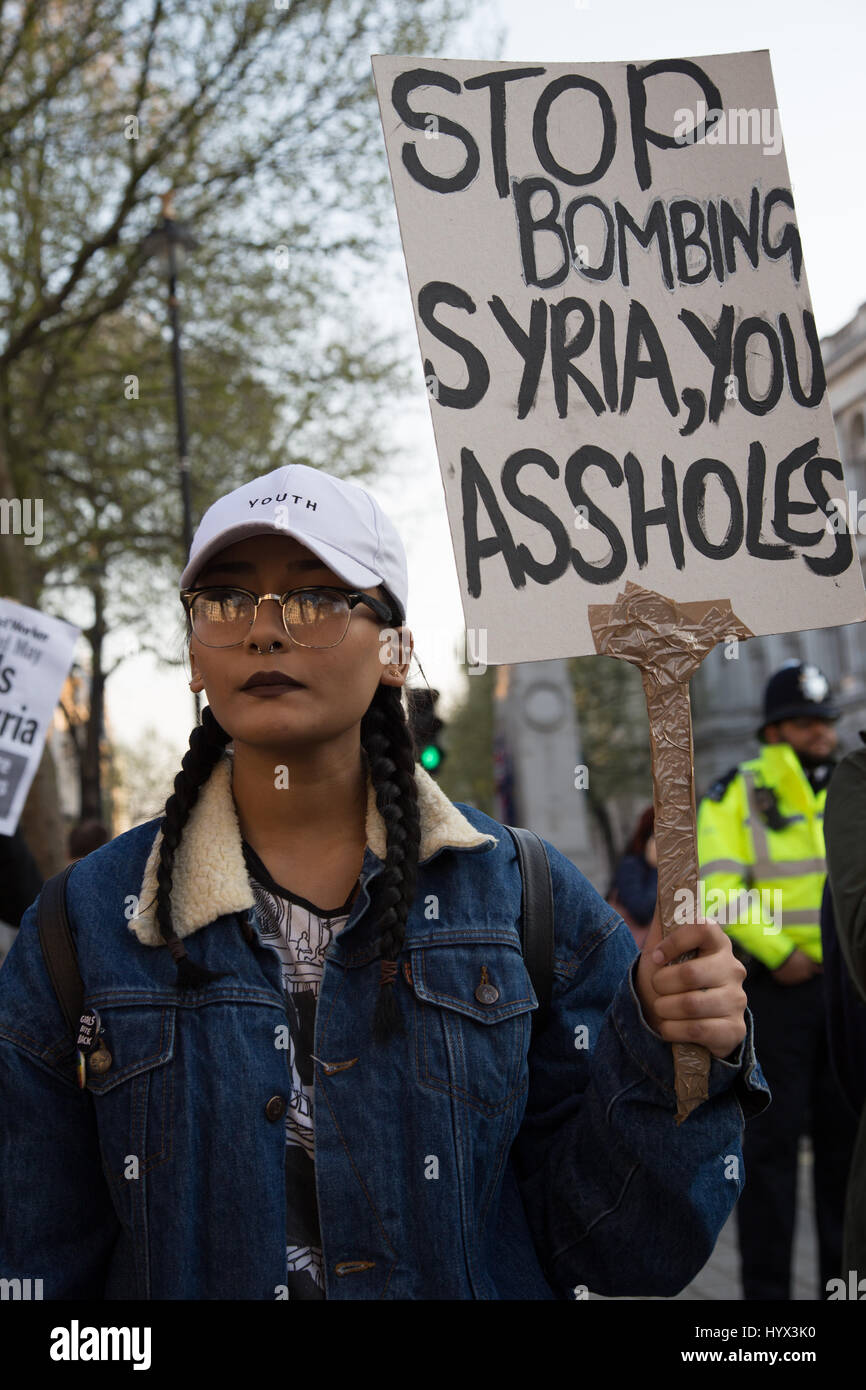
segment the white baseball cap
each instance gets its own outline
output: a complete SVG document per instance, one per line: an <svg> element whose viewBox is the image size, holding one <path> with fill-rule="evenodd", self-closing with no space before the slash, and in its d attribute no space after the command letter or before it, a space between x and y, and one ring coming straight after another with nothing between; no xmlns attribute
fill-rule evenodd
<svg viewBox="0 0 866 1390"><path fill-rule="evenodd" d="M187 564L180 578L180 589L191 588L207 560L223 548L246 537L269 533L293 536L316 555L345 582L363 589L383 583L401 606L401 619L405 621L408 597L408 577L405 550L397 530L371 494L359 486L303 464L288 464L249 482L220 498L206 511L194 535Z"/></svg>

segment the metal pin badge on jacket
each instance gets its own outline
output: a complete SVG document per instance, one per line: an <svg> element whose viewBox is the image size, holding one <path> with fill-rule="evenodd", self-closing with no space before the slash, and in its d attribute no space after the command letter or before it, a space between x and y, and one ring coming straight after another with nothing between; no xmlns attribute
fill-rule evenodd
<svg viewBox="0 0 866 1390"><path fill-rule="evenodd" d="M489 981L488 977L487 966L481 966L481 979L479 984L474 991L475 996L478 1001L485 1004L493 1004L499 999L500 993L497 987Z"/></svg>
<svg viewBox="0 0 866 1390"><path fill-rule="evenodd" d="M86 1065L88 1056L96 1044L101 1026L100 1016L96 1010L91 1009L84 1012L80 1018L76 1042L77 1054L77 1080L80 1088L84 1088L86 1081Z"/></svg>
<svg viewBox="0 0 866 1390"><path fill-rule="evenodd" d="M80 1018L77 1039L77 1080L80 1088L85 1088L88 1062L92 1072L102 1073L108 1070L112 1062L112 1057L102 1037L103 1029L98 1011L91 1009L84 1012Z"/></svg>
<svg viewBox="0 0 866 1390"><path fill-rule="evenodd" d="M84 1011L80 1018L76 1045L79 1052L89 1053L94 1047L101 1028L101 1021L97 1011L93 1009Z"/></svg>

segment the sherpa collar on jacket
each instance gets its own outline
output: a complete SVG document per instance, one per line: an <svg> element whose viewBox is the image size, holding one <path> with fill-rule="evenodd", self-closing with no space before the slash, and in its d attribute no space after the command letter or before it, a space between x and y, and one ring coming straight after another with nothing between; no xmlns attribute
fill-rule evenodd
<svg viewBox="0 0 866 1390"><path fill-rule="evenodd" d="M173 927L181 939L224 915L253 907L254 901L242 848L242 837L231 787L232 751L222 755L202 789L187 821L174 860L171 901ZM421 832L419 862L426 860L444 846L471 847L497 837L478 831L450 800L419 762L415 766ZM143 945L163 946L156 920L157 871L163 832L158 831L147 861L138 896L139 912L128 924ZM386 854L386 827L376 804L375 793L367 765L366 835L369 848L383 862Z"/></svg>

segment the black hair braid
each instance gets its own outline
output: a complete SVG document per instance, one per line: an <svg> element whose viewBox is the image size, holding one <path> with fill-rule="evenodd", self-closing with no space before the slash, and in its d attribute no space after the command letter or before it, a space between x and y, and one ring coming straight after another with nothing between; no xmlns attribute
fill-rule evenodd
<svg viewBox="0 0 866 1390"><path fill-rule="evenodd" d="M176 964L178 988L196 988L224 976L198 965L189 958L182 940L177 935L171 922L171 893L174 858L185 825L203 787L231 738L221 727L208 705L202 712L202 723L192 730L189 741L189 748L182 761L182 766L174 781L174 792L167 800L161 825L162 837L157 875L158 886L156 916L160 933Z"/></svg>
<svg viewBox="0 0 866 1390"><path fill-rule="evenodd" d="M420 843L420 823L415 776L415 743L404 712L400 688L379 685L361 724L361 742L367 757L378 809L386 825L386 850L385 867L379 878L377 904L379 910L381 975L372 1028L374 1042L383 1043L395 1033L404 1031L393 995L396 962L403 945L406 922L415 891Z"/></svg>

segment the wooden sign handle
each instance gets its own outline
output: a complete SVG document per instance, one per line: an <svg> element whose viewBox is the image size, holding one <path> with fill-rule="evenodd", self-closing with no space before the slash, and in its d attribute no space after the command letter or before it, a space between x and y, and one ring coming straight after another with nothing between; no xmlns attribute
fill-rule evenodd
<svg viewBox="0 0 866 1390"><path fill-rule="evenodd" d="M658 898L663 938L678 925L674 918L678 890L687 890L694 920L699 907L692 727L688 684L704 656L720 641L755 635L735 616L727 599L681 604L629 581L612 605L590 605L588 614L597 652L629 661L640 668L649 715L658 872ZM677 1125L707 1098L711 1053L699 1044L673 1044L674 1083L677 1100L676 1121ZM687 960L694 951L677 958Z"/></svg>
<svg viewBox="0 0 866 1390"><path fill-rule="evenodd" d="M642 671L649 720L653 784L654 822L658 869L658 902L663 938L677 926L673 915L678 904L686 901L696 914L699 901L692 727L688 681L665 687L659 684L651 671ZM711 1057L707 1048L699 1044L673 1043L673 1053L678 1125L706 1098ZM698 953L694 950L677 957L677 963L689 959ZM683 901L682 890L689 894Z"/></svg>

